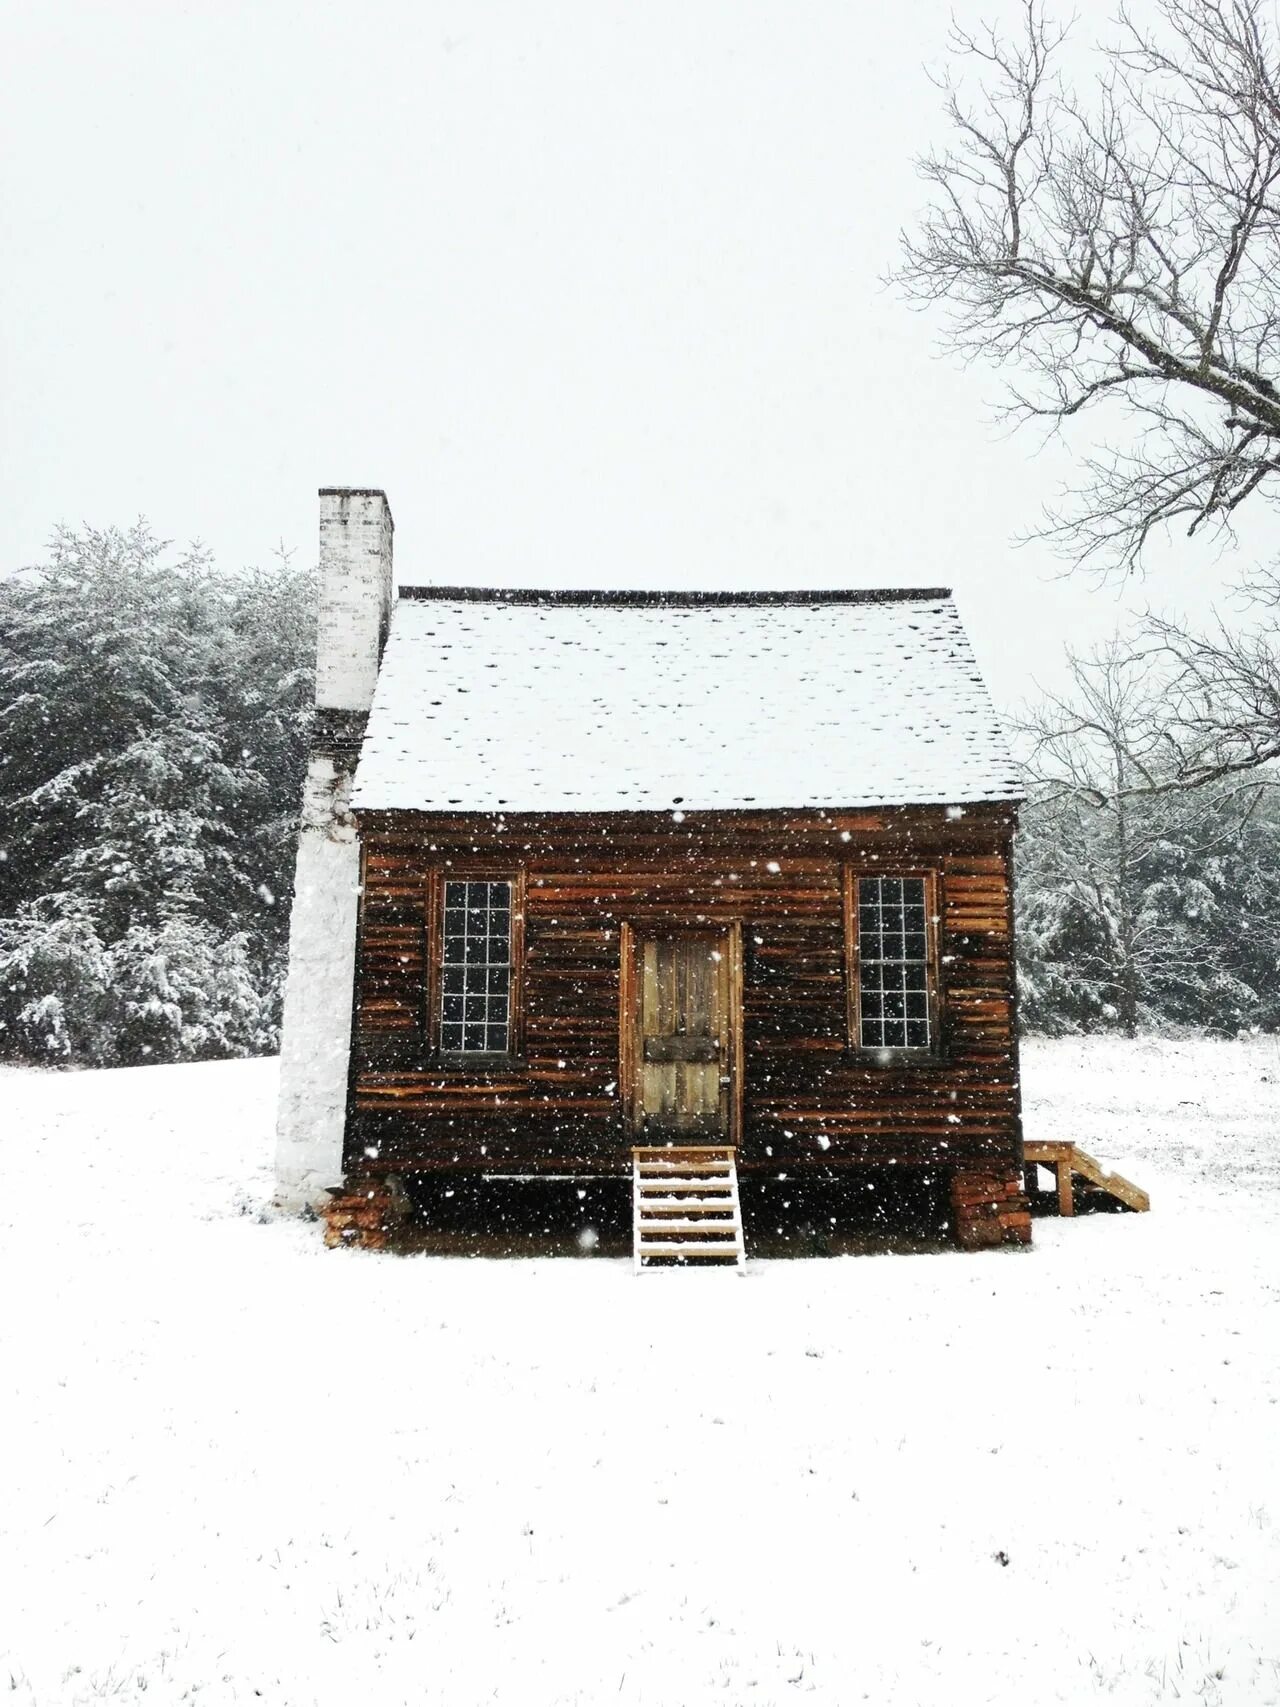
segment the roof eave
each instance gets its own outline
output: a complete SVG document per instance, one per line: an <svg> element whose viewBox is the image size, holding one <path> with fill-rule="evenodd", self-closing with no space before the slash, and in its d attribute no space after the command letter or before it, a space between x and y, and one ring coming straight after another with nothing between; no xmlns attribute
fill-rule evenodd
<svg viewBox="0 0 1280 1707"><path fill-rule="evenodd" d="M424 585L402 585L399 590L401 600L560 606L613 607L678 607L689 608L881 604L949 600L953 593L948 587L734 591L707 590L561 589L470 587L447 587Z"/></svg>

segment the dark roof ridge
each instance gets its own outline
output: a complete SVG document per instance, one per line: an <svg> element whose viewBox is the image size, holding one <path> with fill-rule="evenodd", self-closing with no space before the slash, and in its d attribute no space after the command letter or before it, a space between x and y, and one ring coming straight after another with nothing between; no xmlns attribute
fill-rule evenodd
<svg viewBox="0 0 1280 1707"><path fill-rule="evenodd" d="M399 598L411 600L539 605L654 607L800 606L928 601L951 598L950 587L738 591L704 590L690 591L460 587L409 585L399 587Z"/></svg>

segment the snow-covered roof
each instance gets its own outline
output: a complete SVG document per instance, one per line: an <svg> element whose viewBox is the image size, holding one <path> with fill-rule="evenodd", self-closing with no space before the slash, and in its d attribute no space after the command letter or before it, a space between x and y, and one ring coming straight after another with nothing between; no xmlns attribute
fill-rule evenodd
<svg viewBox="0 0 1280 1707"><path fill-rule="evenodd" d="M947 589L762 594L584 593L415 588L403 591L394 611L353 791L356 809L564 811L844 807L1013 800L1023 787Z"/></svg>

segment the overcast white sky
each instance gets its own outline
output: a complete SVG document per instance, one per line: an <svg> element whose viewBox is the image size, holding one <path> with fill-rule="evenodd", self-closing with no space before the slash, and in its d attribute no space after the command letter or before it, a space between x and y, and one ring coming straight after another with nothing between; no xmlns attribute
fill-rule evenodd
<svg viewBox="0 0 1280 1707"><path fill-rule="evenodd" d="M319 484L383 485L391 496L402 580L658 586L953 584L997 697L1007 703L1056 673L1062 643L1103 636L1133 603L1203 609L1235 563L1185 549L1136 590L1064 579L1044 548L1010 548L1067 470L1066 455L988 426L996 379L937 356L934 326L881 287L902 222L922 199L911 161L939 131L939 100L923 68L940 62L950 9L944 0L642 0L198 4L41 1L11 11L2 127L7 262L0 273L4 373L0 568L36 559L55 521L127 522L144 512L164 536L205 539L225 565L265 559L278 539L313 557ZM1110 8L1084 0L1078 32L1086 40Z"/></svg>

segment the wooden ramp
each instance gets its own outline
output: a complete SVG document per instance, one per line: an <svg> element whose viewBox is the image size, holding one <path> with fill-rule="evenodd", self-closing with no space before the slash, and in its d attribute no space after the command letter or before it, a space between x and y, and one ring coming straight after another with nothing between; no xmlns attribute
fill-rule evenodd
<svg viewBox="0 0 1280 1707"><path fill-rule="evenodd" d="M1033 1163L1054 1169L1057 1185L1057 1207L1059 1215L1070 1216L1074 1214L1078 1203L1083 1207L1092 1200L1111 1199L1110 1207L1118 1204L1131 1211L1144 1212L1150 1209L1150 1199L1146 1192L1119 1174L1106 1172L1097 1161L1071 1142L1027 1142L1024 1146L1024 1158L1028 1168L1028 1194L1034 1209L1048 1194L1034 1190Z"/></svg>
<svg viewBox="0 0 1280 1707"><path fill-rule="evenodd" d="M635 1271L664 1262L732 1263L741 1269L745 1262L745 1246L734 1149L729 1146L634 1147L633 1152L633 1242Z"/></svg>

